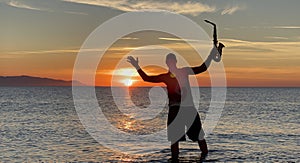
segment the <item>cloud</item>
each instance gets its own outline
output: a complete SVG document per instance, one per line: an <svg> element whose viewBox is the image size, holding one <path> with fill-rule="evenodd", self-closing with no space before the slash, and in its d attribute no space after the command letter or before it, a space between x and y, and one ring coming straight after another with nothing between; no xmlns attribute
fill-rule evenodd
<svg viewBox="0 0 300 163"><path fill-rule="evenodd" d="M6 4L12 7L24 9L39 11L49 11L51 10L40 8L35 7L19 2L20 1L11 0L13 1L8 1Z"/></svg>
<svg viewBox="0 0 300 163"><path fill-rule="evenodd" d="M288 38L286 37L272 36L265 36L267 37L263 37L269 39L282 40L288 40Z"/></svg>
<svg viewBox="0 0 300 163"><path fill-rule="evenodd" d="M59 49L57 50L40 50L24 51L18 51L6 52L9 54L27 55L28 54L54 54L69 53L78 53L79 50L73 49Z"/></svg>
<svg viewBox="0 0 300 163"><path fill-rule="evenodd" d="M229 47L227 47L231 49L230 50L241 52L257 52L255 53L260 52L272 52L273 50L269 48L264 47L266 48L257 47L252 45L242 45L236 46L232 45Z"/></svg>
<svg viewBox="0 0 300 163"><path fill-rule="evenodd" d="M152 1L124 0L113 0L115 1L107 0L64 0L62 1L84 4L107 7L123 11L134 11L150 9L156 9L172 11L181 14L186 14L196 16L202 13L207 12L215 12L216 8L215 7L200 3L201 2L193 2L189 1L185 2L168 2L156 1L150 0Z"/></svg>
<svg viewBox="0 0 300 163"><path fill-rule="evenodd" d="M123 40L138 40L140 38L132 37L123 37L119 39Z"/></svg>
<svg viewBox="0 0 300 163"><path fill-rule="evenodd" d="M87 13L81 12L68 11L64 11L64 13L68 14L79 15L89 15Z"/></svg>
<svg viewBox="0 0 300 163"><path fill-rule="evenodd" d="M300 26L275 26L271 28L278 29L300 29Z"/></svg>
<svg viewBox="0 0 300 163"><path fill-rule="evenodd" d="M222 39L221 43L222 42L225 42L229 44L238 46L243 45L251 45L258 46L267 45L282 46L280 45L285 46L292 46L299 45L300 42L271 42L255 41L249 41L234 39Z"/></svg>
<svg viewBox="0 0 300 163"><path fill-rule="evenodd" d="M170 37L161 37L157 39L162 40L173 41L186 42L184 41L193 42L198 42L201 40L187 39L178 38L172 37L174 38Z"/></svg>
<svg viewBox="0 0 300 163"><path fill-rule="evenodd" d="M245 9L243 8L245 7L237 6L230 6L232 7L228 7L224 9L221 13L221 15L227 15L225 14L231 15L237 11Z"/></svg>
<svg viewBox="0 0 300 163"><path fill-rule="evenodd" d="M292 26L287 25L283 26L239 26L239 28L244 29L268 29L266 30L273 29L300 29L300 26Z"/></svg>
<svg viewBox="0 0 300 163"><path fill-rule="evenodd" d="M225 39L221 41L226 45L224 55L227 60L230 64L235 65L242 61L244 61L242 66L251 65L254 63L258 66L272 66L291 67L299 65L300 55L298 52L300 49L299 45L300 43L299 41L292 42L280 41L260 42L252 41L248 41L229 39Z"/></svg>

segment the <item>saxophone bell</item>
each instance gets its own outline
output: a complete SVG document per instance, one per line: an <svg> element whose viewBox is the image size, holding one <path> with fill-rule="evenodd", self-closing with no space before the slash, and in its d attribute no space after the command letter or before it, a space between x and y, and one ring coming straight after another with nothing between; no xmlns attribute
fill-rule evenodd
<svg viewBox="0 0 300 163"><path fill-rule="evenodd" d="M217 52L218 50L217 54L213 57L213 59L215 62L220 62L221 61L222 51L225 46L223 43L219 43L219 46L217 46Z"/></svg>

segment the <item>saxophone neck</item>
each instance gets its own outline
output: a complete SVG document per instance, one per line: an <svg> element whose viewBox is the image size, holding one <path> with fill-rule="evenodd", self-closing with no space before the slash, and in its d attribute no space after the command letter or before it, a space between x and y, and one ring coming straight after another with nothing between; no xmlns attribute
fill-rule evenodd
<svg viewBox="0 0 300 163"><path fill-rule="evenodd" d="M215 24L212 26L214 26L213 37L214 40L213 40L216 47L218 43L217 36L217 28Z"/></svg>

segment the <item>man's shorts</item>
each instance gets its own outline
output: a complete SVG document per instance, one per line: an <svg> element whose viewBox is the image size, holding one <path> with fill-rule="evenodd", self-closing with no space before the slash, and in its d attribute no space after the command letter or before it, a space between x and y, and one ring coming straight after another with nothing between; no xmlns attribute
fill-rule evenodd
<svg viewBox="0 0 300 163"><path fill-rule="evenodd" d="M186 107L174 106L170 106L169 109L167 125L168 125L167 132L168 130L168 140L172 142L183 141L187 140L185 135L186 135L193 141L203 140L204 138L205 133L202 129L202 125L200 119L200 117L195 107ZM187 132L185 132L185 127L187 128Z"/></svg>

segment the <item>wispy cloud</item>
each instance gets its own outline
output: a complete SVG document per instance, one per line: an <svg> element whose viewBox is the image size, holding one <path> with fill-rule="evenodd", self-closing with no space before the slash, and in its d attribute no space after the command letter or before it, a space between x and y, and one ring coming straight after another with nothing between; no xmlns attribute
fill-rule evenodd
<svg viewBox="0 0 300 163"><path fill-rule="evenodd" d="M271 29L300 29L300 26L294 26L287 25L283 26L239 26L239 28L244 29L261 29L259 30L264 29L268 30Z"/></svg>
<svg viewBox="0 0 300 163"><path fill-rule="evenodd" d="M87 13L81 12L68 11L64 11L64 13L68 14L79 15L89 15Z"/></svg>
<svg viewBox="0 0 300 163"><path fill-rule="evenodd" d="M185 2L168 2L156 1L150 0L152 1L132 0L113 0L115 1L107 0L63 0L63 1L76 3L94 5L98 6L102 6L111 8L123 11L133 11L149 9L156 9L172 11L178 13L183 14L187 14L195 16L205 12L212 12L216 11L216 7L207 5L199 2L193 2L189 1Z"/></svg>
<svg viewBox="0 0 300 163"><path fill-rule="evenodd" d="M298 44L299 46L299 42L261 42L263 41L257 42L253 41L249 41L234 39L223 39L220 41L225 42L226 42L230 44L239 45L237 46L242 45L256 45L254 46L261 45L277 45L275 46L280 45L294 45Z"/></svg>
<svg viewBox="0 0 300 163"><path fill-rule="evenodd" d="M229 6L225 8L221 13L221 15L227 15L225 14L231 15L237 11L245 9L243 8L245 7L237 6Z"/></svg>
<svg viewBox="0 0 300 163"><path fill-rule="evenodd" d="M24 9L39 11L52 11L48 9L34 7L27 4L25 4L19 1L13 0L6 2L6 4L12 7Z"/></svg>
<svg viewBox="0 0 300 163"><path fill-rule="evenodd" d="M132 37L123 37L119 39L123 40L138 40L140 38Z"/></svg>
<svg viewBox="0 0 300 163"><path fill-rule="evenodd" d="M282 40L287 40L289 39L285 37L273 36L265 36L267 37L263 37L269 39Z"/></svg>
<svg viewBox="0 0 300 163"><path fill-rule="evenodd" d="M98 47L100 48L90 49L62 49L44 50L40 50L22 51L15 51L5 52L9 55L34 55L39 54L37 55L48 54L76 54L80 52L103 52L107 49L103 48ZM118 47L113 47L108 50L115 52L119 51L126 50L127 47L123 47L122 46Z"/></svg>
<svg viewBox="0 0 300 163"><path fill-rule="evenodd" d="M57 50L41 50L25 51L20 51L6 52L9 54L17 54L21 55L32 54L55 54L70 53L78 53L79 50L73 49L62 49Z"/></svg>
<svg viewBox="0 0 300 163"><path fill-rule="evenodd" d="M275 26L271 28L280 29L300 29L300 26Z"/></svg>
<svg viewBox="0 0 300 163"><path fill-rule="evenodd" d="M193 42L199 42L200 40L189 39L185 39L172 37L161 37L157 39L162 40L171 41L175 41L186 42L184 41Z"/></svg>
<svg viewBox="0 0 300 163"><path fill-rule="evenodd" d="M291 42L293 41L287 42L288 41L261 42L249 41L230 39L223 39L222 41L226 46L225 50L229 54L228 57L231 57L231 61L243 59L243 60L247 60L260 61L258 62L264 61L268 62L270 64L274 64L278 62L277 64L285 64L290 66L293 65L299 65L300 54L294 52L296 52L300 50L299 43L300 45L300 41ZM247 64L249 63L244 63Z"/></svg>

